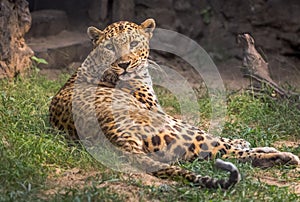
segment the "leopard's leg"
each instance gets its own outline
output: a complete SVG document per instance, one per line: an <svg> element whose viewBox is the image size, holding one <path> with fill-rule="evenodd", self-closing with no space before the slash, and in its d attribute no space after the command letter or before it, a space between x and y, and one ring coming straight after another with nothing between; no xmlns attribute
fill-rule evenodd
<svg viewBox="0 0 300 202"><path fill-rule="evenodd" d="M115 140L122 146L122 150L127 150L123 153L130 159L131 164L137 166L138 169L144 171L149 174L151 174L157 177L163 178L167 177L172 178L177 177L181 177L193 183L198 186L208 188L219 188L227 189L232 186L239 182L241 178L240 172L235 165L229 162L224 161L218 158L215 163L216 168L229 172L230 174L228 179L219 179L208 176L202 176L192 171L187 170L175 165L170 165L154 159L149 156L144 150L144 145L139 148L135 146L125 140ZM139 142L138 140L134 142Z"/></svg>
<svg viewBox="0 0 300 202"><path fill-rule="evenodd" d="M264 153L277 153L281 151L279 151L273 147L256 147L251 149L253 151L251 152Z"/></svg>
<svg viewBox="0 0 300 202"><path fill-rule="evenodd" d="M300 165L300 161L298 157L298 156L288 152L281 152L276 149L272 147L262 147L250 148L244 147L244 148L239 145L237 145L233 142L239 142L240 140L239 139L238 141L221 138L219 139L221 143L219 147L219 148L213 150L218 152L221 151L222 153L222 158L235 158L241 161L242 162L251 162L253 166L264 168L271 167L277 165L284 165L282 164L291 165Z"/></svg>
<svg viewBox="0 0 300 202"><path fill-rule="evenodd" d="M148 136L146 142L150 151L154 151L157 149L163 150L163 145L167 145L172 154L176 155L180 158L182 155L184 160L192 160L196 158L203 159L209 159L218 157L225 158L235 158L241 161L246 162L246 161L251 162L254 166L263 167L271 167L275 165L285 164L296 165L300 164L299 158L292 153L284 152L280 152L275 149L276 148L268 147L248 148L247 146L243 147L234 141L229 141L229 139L215 137L189 125L177 121L174 127L169 127L162 132L154 136ZM164 143L157 146L156 142L151 139L157 139Z"/></svg>
<svg viewBox="0 0 300 202"><path fill-rule="evenodd" d="M189 147L185 151L185 159L191 159L194 155L201 159L214 158L218 156L225 159L228 158L234 158L239 160L242 162L252 162L253 166L265 168L270 167L277 165L284 165L282 164L291 165L300 165L300 161L298 157L292 153L286 152L281 152L271 147L244 148L242 148L238 145L232 144L232 141L224 140L224 138L219 138L206 134L198 132L198 133L193 142L191 142Z"/></svg>
<svg viewBox="0 0 300 202"><path fill-rule="evenodd" d="M220 179L214 178L207 176L202 176L197 174L193 172L182 168L178 166L169 166L169 165L164 168L162 167L160 170L152 172L153 175L158 177L162 177L166 176L171 177L179 176L199 186L209 188L218 188L220 187L224 189L227 189L232 186L239 182L241 178L239 171L235 165L229 162L226 162L220 159L217 159L215 165L218 168L222 170L227 171L231 174L230 175L228 179Z"/></svg>
<svg viewBox="0 0 300 202"><path fill-rule="evenodd" d="M245 149L247 150L234 149L234 151L228 151L228 154L221 156L224 158L235 158L243 162L251 162L253 166L258 167L265 168L272 167L276 165L300 165L300 162L299 157L291 153L287 152L281 152L273 148L269 147L258 147L260 148Z"/></svg>
<svg viewBox="0 0 300 202"><path fill-rule="evenodd" d="M250 149L250 145L251 146L249 142L243 139L232 139L221 137L220 140L221 141L228 144L232 145L237 148L244 149Z"/></svg>
<svg viewBox="0 0 300 202"><path fill-rule="evenodd" d="M240 158L250 159L252 163L253 166L258 167L264 168L271 167L277 165L300 165L300 162L299 157L291 153L287 152L277 152L267 153L255 152L255 149L254 152L250 152L250 153L245 152Z"/></svg>
<svg viewBox="0 0 300 202"><path fill-rule="evenodd" d="M221 137L220 140L221 141L225 143L229 144L236 148L241 149L251 149L251 144L247 141L243 139L232 139ZM279 152L278 150L273 147L254 147L256 148L252 148L253 153L254 152L263 153L272 153Z"/></svg>
<svg viewBox="0 0 300 202"><path fill-rule="evenodd" d="M218 188L227 189L233 186L241 180L241 176L239 171L235 165L229 162L224 161L220 159L216 159L215 166L217 168L229 172L230 174L228 179L219 179L208 176L202 176L192 171L184 169L178 166L172 165L158 161L154 160L148 156L144 155L137 157L133 154L128 154L132 160L139 169L142 169L148 173L160 178L170 178L181 177L198 186L206 188Z"/></svg>

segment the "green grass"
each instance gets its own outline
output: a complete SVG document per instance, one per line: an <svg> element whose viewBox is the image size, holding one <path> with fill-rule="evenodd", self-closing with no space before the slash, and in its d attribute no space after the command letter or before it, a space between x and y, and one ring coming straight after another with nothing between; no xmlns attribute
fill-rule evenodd
<svg viewBox="0 0 300 202"><path fill-rule="evenodd" d="M184 182L173 185L166 185L160 186L146 185L136 178L123 179L125 175L109 170L95 160L79 145L74 144L70 145L61 134L50 128L48 121L48 106L52 96L56 93L66 80L67 75L56 81L52 81L36 76L25 79L18 79L14 82L0 81L0 201L127 201L126 196L122 191L114 190L109 187L116 185L126 188L129 193L134 189L135 196L143 201L153 200L164 201L300 201L300 197L290 192L289 187L280 187L269 185L258 180L257 173L264 173L277 178L280 172L280 181L295 182L300 182L300 173L289 167L283 166L265 170L256 169L247 164L237 164L243 175L243 180L236 186L226 191L218 190L200 189ZM228 112L224 128L223 135L230 137L244 138L256 146L269 146L276 141L281 139L288 140L296 140L300 138L300 110L295 107L284 102L279 103L273 102L265 102L246 94L239 94L228 97ZM49 178L58 180L65 177L64 173L75 168L79 169L82 176L97 171L97 176L85 177L83 185L61 186L49 183ZM180 165L204 175L223 177L227 175L215 169L212 162L194 162ZM159 90L158 95L164 107L170 109L170 113L177 114L181 108L175 98L163 90ZM209 98L199 99L201 119L210 119ZM299 155L300 147L290 148L286 146L284 149ZM48 190L55 190L50 195ZM291 178L291 172L295 174Z"/></svg>

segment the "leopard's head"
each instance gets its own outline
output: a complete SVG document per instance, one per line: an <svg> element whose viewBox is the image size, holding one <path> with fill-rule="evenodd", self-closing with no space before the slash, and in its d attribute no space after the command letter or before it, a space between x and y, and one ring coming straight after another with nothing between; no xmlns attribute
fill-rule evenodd
<svg viewBox="0 0 300 202"><path fill-rule="evenodd" d="M139 69L143 67L149 55L149 42L152 36L153 32L155 28L155 21L152 19L148 19L139 25L131 22L126 21L122 21L111 24L102 31L94 27L89 27L87 32L94 45L94 52L98 53L97 56L97 60L101 60L100 63L108 68L112 70L121 78L130 73L139 71Z"/></svg>

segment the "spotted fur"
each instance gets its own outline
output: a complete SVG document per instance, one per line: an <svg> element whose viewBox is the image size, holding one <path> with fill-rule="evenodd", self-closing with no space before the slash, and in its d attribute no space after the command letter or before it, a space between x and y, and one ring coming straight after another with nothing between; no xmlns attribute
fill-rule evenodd
<svg viewBox="0 0 300 202"><path fill-rule="evenodd" d="M212 159L218 157L225 158L236 158L244 162L249 160L254 166L265 167L281 164L289 164L300 165L298 157L290 153L277 151L276 149L267 147L251 148L248 142L240 139L234 140L216 137L198 128L166 114L159 105L152 86L152 82L148 70L151 66L149 59L149 42L156 24L153 19L148 19L139 25L125 21L114 23L101 31L94 27L88 28L88 33L95 47L78 70L67 82L53 98L50 105L50 122L52 126L66 132L68 138L78 140L78 134L85 134L85 139L92 142L103 141L100 137L99 131L93 129L98 126L109 141L127 154L141 155L135 159L147 172L159 177L167 176L169 177L180 176L200 186L212 188L222 187L227 188L239 182L240 174L238 170L232 163L216 160L216 166L230 173L229 179L216 179L205 176L201 176L193 172L168 163L180 160L190 161L196 159ZM96 120L89 120L90 116L95 116Z"/></svg>

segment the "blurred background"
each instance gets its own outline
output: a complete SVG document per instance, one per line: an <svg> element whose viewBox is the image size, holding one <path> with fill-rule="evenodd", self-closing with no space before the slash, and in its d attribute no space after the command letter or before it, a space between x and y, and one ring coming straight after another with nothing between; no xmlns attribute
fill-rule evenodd
<svg viewBox="0 0 300 202"><path fill-rule="evenodd" d="M231 89L237 89L247 84L247 80L243 78L240 69L242 62L242 51L235 41L238 33L248 32L254 37L257 46L267 59L273 79L281 85L290 84L300 88L300 30L300 1L296 0L284 1L286 0L247 0L243 1L237 0L162 0L77 0L27 0L32 18L31 28L25 36L27 44L31 47L37 56L48 60L48 65L41 65L42 73L53 79L62 72L74 70L84 59L91 49L90 43L86 33L87 26L94 26L103 29L112 22L123 20L127 20L139 23L148 18L155 18L158 27L176 31L189 37L201 45L209 54L219 69L226 86ZM170 54L155 53L157 59L164 61L193 80L193 76L184 63Z"/></svg>

